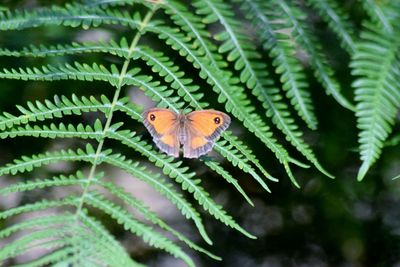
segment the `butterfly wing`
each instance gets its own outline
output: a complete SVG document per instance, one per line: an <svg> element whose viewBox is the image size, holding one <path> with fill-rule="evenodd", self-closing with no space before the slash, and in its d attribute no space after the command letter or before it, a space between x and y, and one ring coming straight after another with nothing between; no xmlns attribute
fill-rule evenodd
<svg viewBox="0 0 400 267"><path fill-rule="evenodd" d="M179 127L178 115L174 112L170 110L166 109L158 108L152 108L143 112L142 116L144 124L153 138L153 140L159 149L167 154L175 157L179 157Z"/></svg>
<svg viewBox="0 0 400 267"><path fill-rule="evenodd" d="M229 116L225 113L214 110L203 110L201 111L195 111L190 113L186 116L185 127L185 131L186 137L184 141L184 157L189 158L197 158L211 151L214 144L216 140L220 137L221 133L229 127L231 120Z"/></svg>

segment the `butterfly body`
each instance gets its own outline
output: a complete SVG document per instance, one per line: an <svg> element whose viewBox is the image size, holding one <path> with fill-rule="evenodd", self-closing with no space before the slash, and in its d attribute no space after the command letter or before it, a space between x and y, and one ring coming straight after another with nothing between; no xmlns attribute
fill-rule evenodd
<svg viewBox="0 0 400 267"><path fill-rule="evenodd" d="M184 112L180 112L178 115L177 119L178 123L178 135L180 144L184 144L186 139L186 135L185 130L186 132L185 126L186 120L187 122L186 116L182 113Z"/></svg>
<svg viewBox="0 0 400 267"><path fill-rule="evenodd" d="M183 145L183 156L187 158L197 158L209 152L212 148L215 142L221 134L229 125L231 120L229 116L222 112L214 110L208 110L194 111L188 114L184 114L183 112L177 113L168 109L156 108L146 110L143 114L143 120L144 124L152 136L153 140L160 150L174 157L179 157L180 146Z"/></svg>

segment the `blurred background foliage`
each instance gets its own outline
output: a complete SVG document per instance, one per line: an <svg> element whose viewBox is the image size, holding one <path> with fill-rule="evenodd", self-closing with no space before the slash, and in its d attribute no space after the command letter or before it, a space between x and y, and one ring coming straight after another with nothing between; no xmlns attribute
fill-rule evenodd
<svg viewBox="0 0 400 267"><path fill-rule="evenodd" d="M294 174L302 188L298 189L286 178L285 170L276 161L272 153L267 153L249 133L240 131L240 127L234 124L231 129L252 148L273 176L281 178L279 183L270 184L272 193L268 194L254 181L235 168L228 169L255 203L255 207L250 207L235 190L213 174L201 169L196 170L201 174L202 184L214 198L246 229L257 236L258 240L251 240L207 216L203 216L209 235L213 237L214 245L211 250L223 258L223 262L217 262L204 255L192 253L196 263L200 266L261 266L265 267L290 266L400 266L400 180L392 180L400 171L400 151L397 146L386 147L381 157L362 182L357 182L356 177L360 163L358 151L356 120L354 113L341 107L331 97L327 97L318 84L310 84L319 126L318 131L311 131L304 127L305 139L312 146L320 161L337 179L328 179L313 168L305 169L296 168ZM14 114L17 110L15 105L23 105L28 101L51 99L54 94L69 96L77 92L81 95L108 96L111 100L114 90L110 85L101 82L59 81L51 82L2 80L0 82L0 110ZM68 43L71 39L88 40L114 34L112 27L78 33L66 27L47 26L45 31L41 28L15 32L0 32L0 46L15 50L27 44ZM351 86L352 78L348 67L350 59L337 45L336 37L316 14L310 13L310 18L314 20L314 24L325 49L330 51L330 64L334 69L348 99L355 97ZM142 244L140 240L124 233L119 225L106 225L122 241L136 260L154 266L179 266L183 264L159 251ZM21 155L29 155L43 151L55 144L54 140L25 138L1 139L0 146L2 166ZM6 67L33 66L57 63L71 62L74 58L52 57L40 59L0 57L0 68ZM53 4L65 4L66 1L1 0L0 6L12 9L31 8ZM361 22L366 16L360 8L358 0L338 1L345 11L349 13L358 33ZM163 214L174 227L196 238L182 218L173 217L173 210L166 210L161 202ZM36 197L28 192L13 199L4 199L0 204L1 209L27 202ZM107 60L112 62L119 59L94 53L85 56L85 60L94 62ZM144 97L137 94L135 88L128 88L126 94L132 94L134 99L143 99L143 105L150 105ZM205 94L205 100L210 103L216 103L214 94ZM67 117L72 122L81 123L82 117ZM144 127L138 124L131 126L145 134ZM97 116L88 114L85 120L92 121ZM55 166L54 173L69 166ZM188 165L196 169L196 163L185 160ZM137 154L124 151L134 160ZM289 150L292 155L299 156L295 149ZM37 195L51 193L44 190ZM153 202L166 200L153 198ZM284 136L279 138L284 143ZM199 84L205 81L196 80Z"/></svg>

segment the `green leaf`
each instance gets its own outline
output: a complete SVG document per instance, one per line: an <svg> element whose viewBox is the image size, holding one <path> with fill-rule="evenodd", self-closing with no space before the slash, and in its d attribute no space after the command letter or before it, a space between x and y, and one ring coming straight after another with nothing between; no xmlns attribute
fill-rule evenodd
<svg viewBox="0 0 400 267"><path fill-rule="evenodd" d="M353 57L351 64L352 68L352 74L358 77L353 86L356 90L355 100L357 101L357 126L360 131L359 135L360 151L362 165L359 170L357 177L359 181L363 179L370 168L380 156L384 143L391 131L400 105L400 87L397 81L400 79L400 59L398 56L400 49L400 34L387 35L384 29L377 28L374 24L368 23L364 24L365 29L361 35L362 41L357 44L357 50Z"/></svg>

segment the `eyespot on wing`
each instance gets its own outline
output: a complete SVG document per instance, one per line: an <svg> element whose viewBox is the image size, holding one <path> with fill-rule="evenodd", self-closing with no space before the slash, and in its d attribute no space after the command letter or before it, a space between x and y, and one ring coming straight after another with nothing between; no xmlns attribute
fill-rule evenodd
<svg viewBox="0 0 400 267"><path fill-rule="evenodd" d="M229 127L231 121L230 117L226 114L222 112L214 110L203 110L201 111L196 111L192 112L187 115L188 123L197 133L208 137L215 136L215 134L219 135L223 131Z"/></svg>
<svg viewBox="0 0 400 267"><path fill-rule="evenodd" d="M151 134L158 136L165 134L172 130L177 122L177 114L171 110L159 108L153 108L147 110L143 112L142 116L144 124Z"/></svg>

